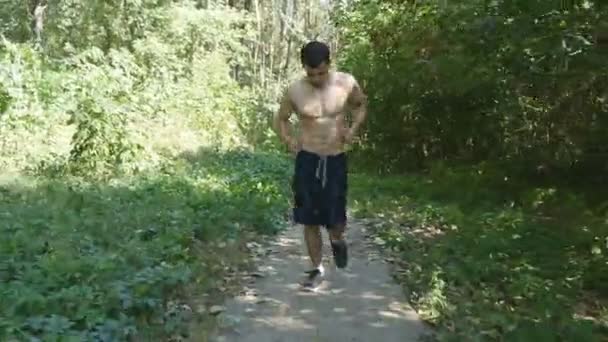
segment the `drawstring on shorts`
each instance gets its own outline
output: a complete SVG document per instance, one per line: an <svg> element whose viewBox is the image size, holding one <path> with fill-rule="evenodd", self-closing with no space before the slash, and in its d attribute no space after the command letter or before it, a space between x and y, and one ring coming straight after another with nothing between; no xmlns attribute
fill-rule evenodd
<svg viewBox="0 0 608 342"><path fill-rule="evenodd" d="M327 181L327 156L321 156L319 159L317 166L316 173L316 178L321 180L322 186L324 189ZM320 172L322 172L322 176L321 178Z"/></svg>

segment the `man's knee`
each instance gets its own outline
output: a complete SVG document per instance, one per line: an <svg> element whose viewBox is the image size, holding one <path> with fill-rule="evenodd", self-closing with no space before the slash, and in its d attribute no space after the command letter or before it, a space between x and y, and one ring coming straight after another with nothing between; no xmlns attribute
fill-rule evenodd
<svg viewBox="0 0 608 342"><path fill-rule="evenodd" d="M345 223L342 223L338 224L328 225L327 228L329 232L343 232L345 229L346 225Z"/></svg>
<svg viewBox="0 0 608 342"><path fill-rule="evenodd" d="M340 240L344 237L343 236L346 226L346 224L336 224L328 226L328 231L329 235L332 240Z"/></svg>
<svg viewBox="0 0 608 342"><path fill-rule="evenodd" d="M306 225L305 227L305 231L312 233L316 233L319 232L320 234L320 227L316 225Z"/></svg>

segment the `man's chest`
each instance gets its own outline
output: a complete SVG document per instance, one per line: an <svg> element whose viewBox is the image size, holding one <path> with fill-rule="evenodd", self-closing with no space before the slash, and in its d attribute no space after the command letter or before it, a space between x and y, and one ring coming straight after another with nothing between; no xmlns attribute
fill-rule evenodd
<svg viewBox="0 0 608 342"><path fill-rule="evenodd" d="M310 118L331 117L337 116L343 114L347 103L348 93L347 89L345 87L338 85L332 85L321 89L304 89L296 93L293 99L294 104L299 115Z"/></svg>

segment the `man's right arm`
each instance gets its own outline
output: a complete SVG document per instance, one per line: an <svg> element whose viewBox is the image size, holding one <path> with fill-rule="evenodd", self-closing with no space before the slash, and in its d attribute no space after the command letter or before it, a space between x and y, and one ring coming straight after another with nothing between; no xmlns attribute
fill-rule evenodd
<svg viewBox="0 0 608 342"><path fill-rule="evenodd" d="M289 118L293 112L293 108L291 100L289 95L289 91L286 91L281 98L280 105L278 110L275 114L273 120L273 128L275 132L279 136L280 140L290 148L295 145L295 141L289 134Z"/></svg>

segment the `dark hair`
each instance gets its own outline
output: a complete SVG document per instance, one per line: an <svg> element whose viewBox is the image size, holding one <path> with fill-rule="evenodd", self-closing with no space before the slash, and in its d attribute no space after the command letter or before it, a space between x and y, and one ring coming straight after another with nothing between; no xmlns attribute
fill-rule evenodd
<svg viewBox="0 0 608 342"><path fill-rule="evenodd" d="M315 68L322 64L323 62L328 63L330 62L330 52L329 47L325 44L321 42L315 41L311 41L304 46L301 50L301 60L302 64L310 67Z"/></svg>

